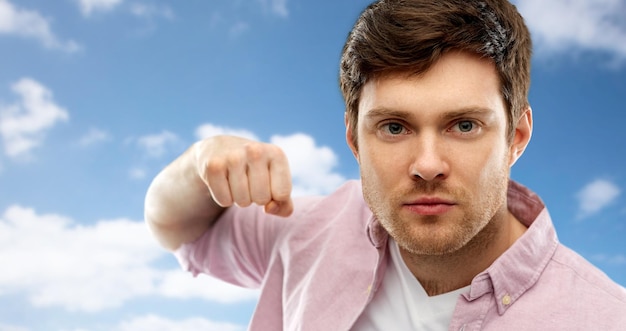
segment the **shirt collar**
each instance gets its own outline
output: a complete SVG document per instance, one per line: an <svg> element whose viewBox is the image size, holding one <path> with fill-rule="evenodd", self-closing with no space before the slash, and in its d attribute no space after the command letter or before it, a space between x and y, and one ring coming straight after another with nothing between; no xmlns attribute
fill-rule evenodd
<svg viewBox="0 0 626 331"><path fill-rule="evenodd" d="M471 284L469 293L465 294L466 298L471 301L492 292L496 300L499 314L503 314L527 290L534 285L543 271L556 250L558 241L549 213L539 196L524 186L510 179L507 194L508 208L515 217L528 227L527 231L504 253L488 268L474 278ZM372 214L366 223L368 237L374 247L379 248L387 244L388 233Z"/></svg>
<svg viewBox="0 0 626 331"><path fill-rule="evenodd" d="M518 183L510 180L508 192L508 208L514 216L528 227L527 231L504 253L487 269L473 279L470 290L466 297L470 301L492 292L496 300L499 314L503 314L527 290L534 285L550 260L558 245L558 240L548 212L540 198L532 191Z"/></svg>
<svg viewBox="0 0 626 331"><path fill-rule="evenodd" d="M389 236L387 232L373 214L368 218L367 227L367 232L371 243L374 247L378 249L386 245Z"/></svg>

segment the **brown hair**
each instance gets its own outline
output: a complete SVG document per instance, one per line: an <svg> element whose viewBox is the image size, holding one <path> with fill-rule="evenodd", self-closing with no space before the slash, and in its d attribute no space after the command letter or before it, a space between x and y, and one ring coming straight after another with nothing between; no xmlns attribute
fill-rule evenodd
<svg viewBox="0 0 626 331"><path fill-rule="evenodd" d="M528 92L530 84L530 63L532 46L529 32L516 7L506 0L379 0L368 6L361 14L349 35L343 50L340 68L340 85L345 102L347 115L353 132L352 140L357 146L357 130L358 108L362 87L369 80L391 72L405 72L411 74L420 74L425 72L444 54L452 50L470 52L494 61L501 83L501 92L508 108L508 139L512 139L516 122L528 106Z"/></svg>

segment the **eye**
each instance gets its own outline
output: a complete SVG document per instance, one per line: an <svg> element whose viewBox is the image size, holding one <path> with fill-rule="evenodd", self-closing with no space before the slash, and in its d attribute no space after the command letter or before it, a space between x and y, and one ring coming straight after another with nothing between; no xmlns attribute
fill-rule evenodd
<svg viewBox="0 0 626 331"><path fill-rule="evenodd" d="M480 123L475 120L459 120L454 122L452 126L448 129L449 132L461 137L468 138L477 136L482 131L482 127Z"/></svg>
<svg viewBox="0 0 626 331"><path fill-rule="evenodd" d="M455 124L459 131L464 133L471 132L475 126L473 122L465 120L466 121L459 121L459 122Z"/></svg>
<svg viewBox="0 0 626 331"><path fill-rule="evenodd" d="M386 132L384 133L388 133L392 135L398 135L403 133L405 129L403 125L398 123L388 123L383 126Z"/></svg>

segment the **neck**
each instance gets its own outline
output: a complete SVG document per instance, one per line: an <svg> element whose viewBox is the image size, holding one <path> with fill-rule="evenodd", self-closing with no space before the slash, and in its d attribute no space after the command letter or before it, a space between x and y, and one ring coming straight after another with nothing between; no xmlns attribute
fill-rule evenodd
<svg viewBox="0 0 626 331"><path fill-rule="evenodd" d="M516 241L525 231L526 227L507 210L499 222L493 220L462 248L454 252L443 255L424 255L412 254L400 247L402 258L409 269L421 284L429 296L433 296L449 292L469 285L474 277L486 269Z"/></svg>

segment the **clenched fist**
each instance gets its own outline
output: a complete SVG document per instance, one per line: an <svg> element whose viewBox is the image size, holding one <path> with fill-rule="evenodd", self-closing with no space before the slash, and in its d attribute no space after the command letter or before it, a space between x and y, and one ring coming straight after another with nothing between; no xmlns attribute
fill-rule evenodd
<svg viewBox="0 0 626 331"><path fill-rule="evenodd" d="M244 138L229 136L218 136L197 142L193 146L198 174L208 188L214 201L222 207L228 207L235 204L241 207L246 207L252 204L264 206L265 212L281 216L289 216L293 210L293 205L291 197L292 184L288 161L283 151L276 145L252 141Z"/></svg>

